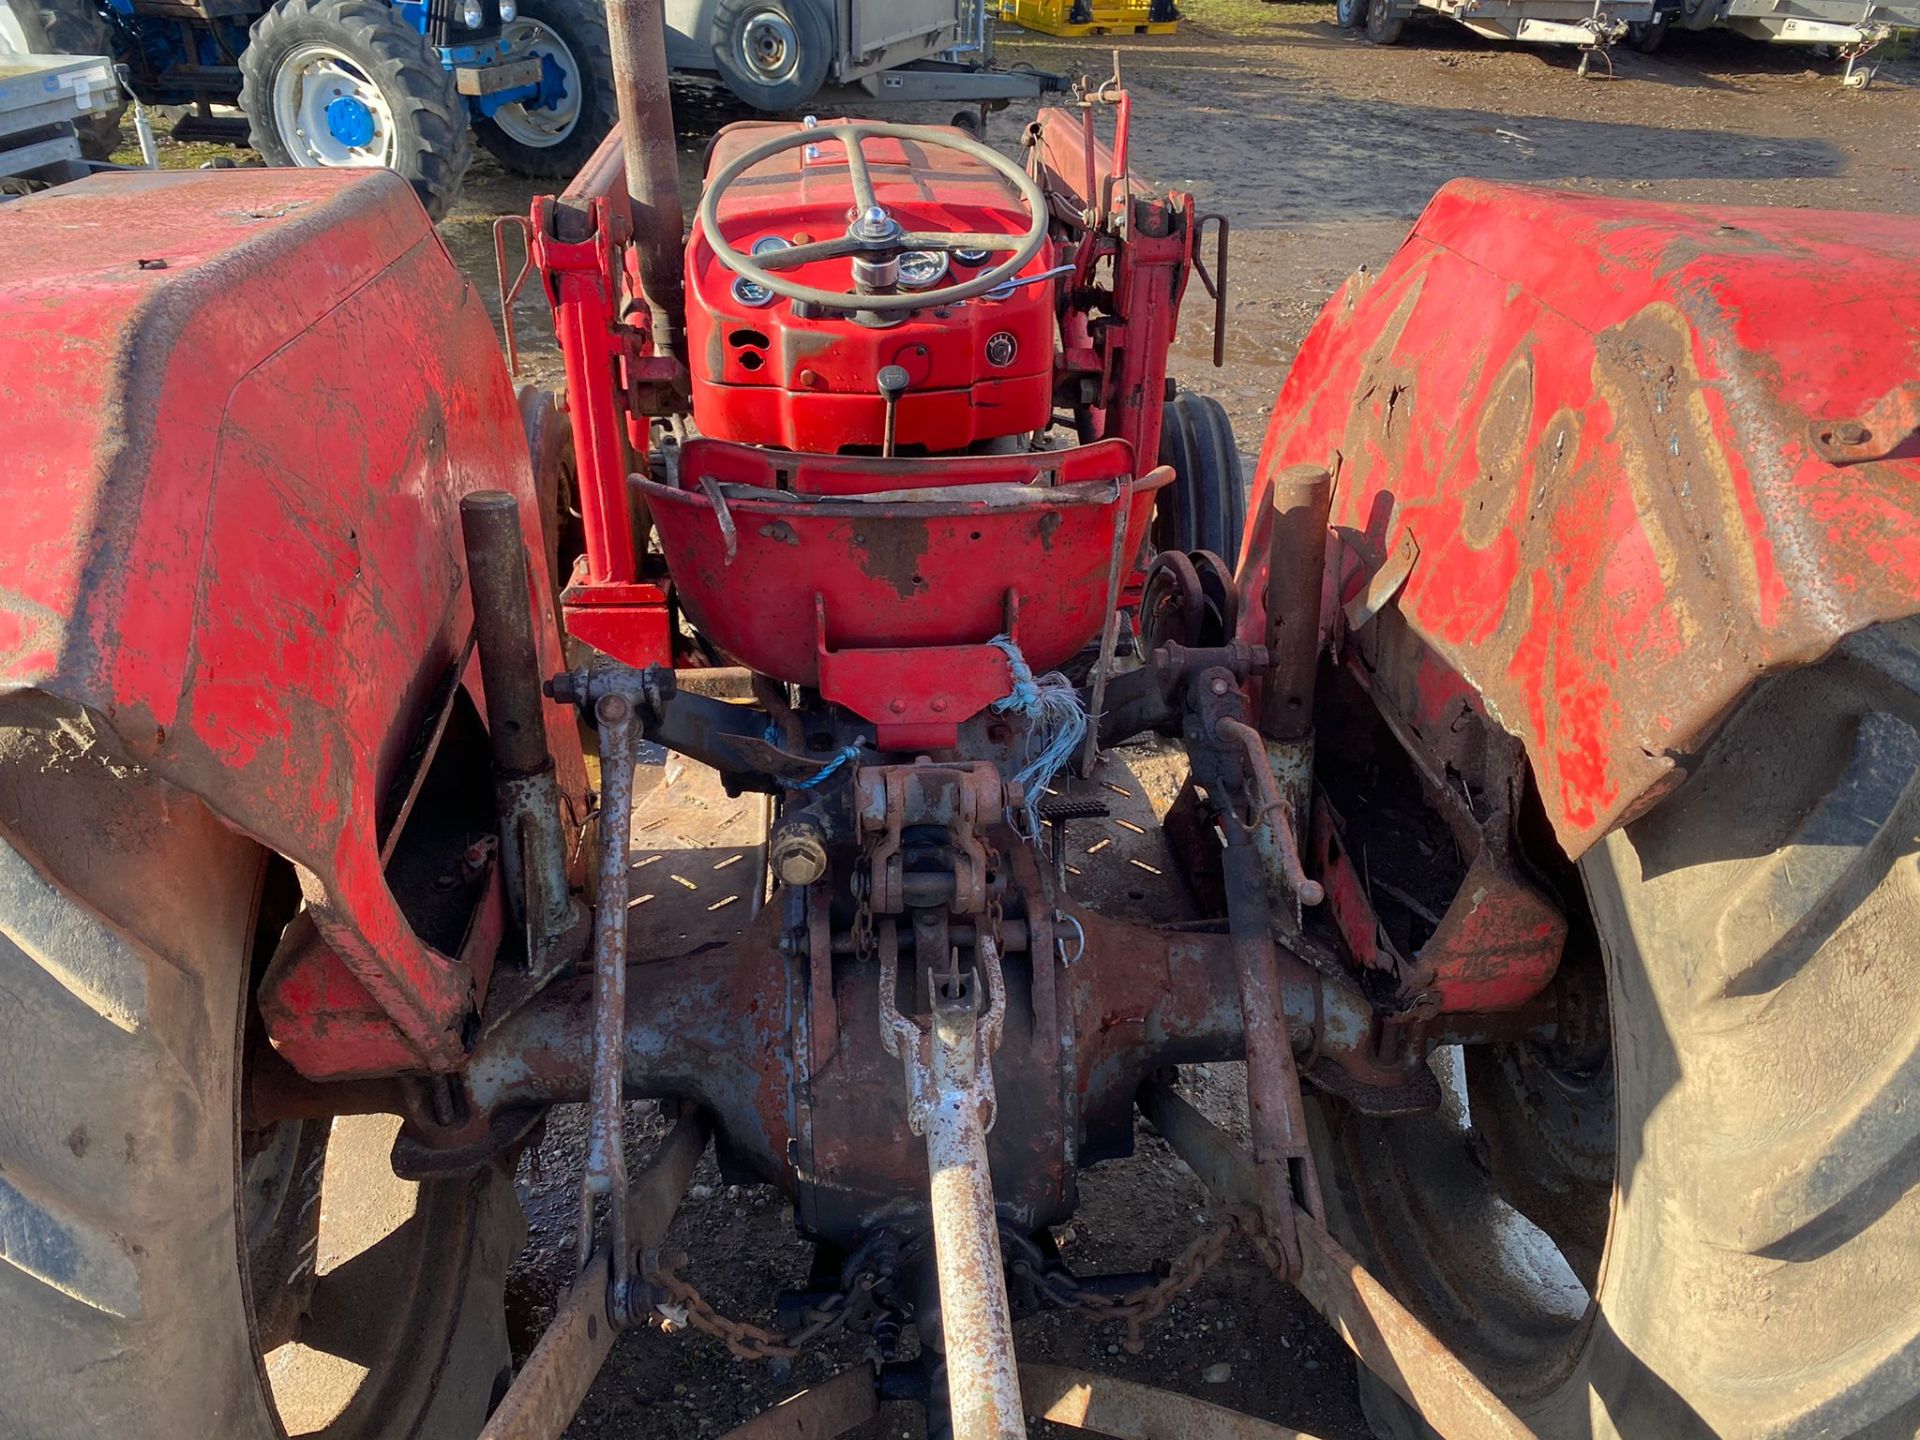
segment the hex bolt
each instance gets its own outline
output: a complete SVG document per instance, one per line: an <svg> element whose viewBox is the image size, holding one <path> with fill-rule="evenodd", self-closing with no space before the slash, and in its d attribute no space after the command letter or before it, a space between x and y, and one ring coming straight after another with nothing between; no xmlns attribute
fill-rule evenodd
<svg viewBox="0 0 1920 1440"><path fill-rule="evenodd" d="M1858 420L1842 421L1835 425L1832 432L1832 438L1835 443L1851 447L1863 445L1872 440L1872 431Z"/></svg>
<svg viewBox="0 0 1920 1440"><path fill-rule="evenodd" d="M798 887L811 886L825 876L828 866L828 858L822 833L818 826L806 821L799 821L776 828L769 847L769 865L782 884Z"/></svg>

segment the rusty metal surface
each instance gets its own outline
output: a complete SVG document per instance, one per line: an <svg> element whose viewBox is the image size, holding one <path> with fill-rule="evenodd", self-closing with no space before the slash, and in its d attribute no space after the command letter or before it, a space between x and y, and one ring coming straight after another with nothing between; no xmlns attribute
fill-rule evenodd
<svg viewBox="0 0 1920 1440"><path fill-rule="evenodd" d="M626 1242L625 1208L624 1095L628 905L624 902L633 800L636 720L632 704L622 696L606 695L595 706L601 770L601 826L597 905L593 933L591 1011L592 1039L589 1141L583 1169L578 1251L583 1266L595 1245L595 1196L607 1207L604 1240L615 1284L624 1284L630 1273L631 1254Z"/></svg>
<svg viewBox="0 0 1920 1440"><path fill-rule="evenodd" d="M954 1440L1025 1440L1026 1430L1015 1361L1012 1325L986 1139L997 1109L992 1060L1001 1043L1007 1011L1006 983L993 942L982 933L976 946L977 968L965 973L933 963L931 1013L926 1023L901 1015L894 1002L899 966L887 962L891 920L883 921L882 980L877 1010L882 1041L904 1066L914 1131L924 1134L928 1169L928 1215L934 1240L938 1288L938 1344L944 1359Z"/></svg>
<svg viewBox="0 0 1920 1440"><path fill-rule="evenodd" d="M606 14L619 120L617 130L624 153L626 190L631 199L631 230L642 292L652 308L653 335L663 352L681 354L686 322L681 246L686 228L679 187L679 170L666 55L664 6L647 0L608 0Z"/></svg>
<svg viewBox="0 0 1920 1440"><path fill-rule="evenodd" d="M1532 1432L1479 1379L1352 1257L1314 1216L1296 1206L1293 1219L1301 1247L1301 1268L1291 1283L1325 1317L1363 1364L1400 1394L1443 1436L1478 1440L1532 1440ZM1260 1190L1247 1156L1232 1139L1168 1086L1149 1086L1141 1094L1141 1110L1174 1151L1218 1198L1229 1204L1256 1204Z"/></svg>
<svg viewBox="0 0 1920 1440"><path fill-rule="evenodd" d="M561 1302L546 1330L481 1432L480 1440L555 1440L568 1426L611 1348L618 1329L612 1318L610 1300L612 1273L609 1255L603 1250L593 1255ZM711 1133L706 1120L696 1113L682 1116L626 1193L626 1207L631 1223L629 1240L637 1251L660 1246Z"/></svg>
<svg viewBox="0 0 1920 1440"><path fill-rule="evenodd" d="M490 724L488 734L495 765L508 896L514 912L539 950L569 927L572 909L559 793L545 731L540 657L534 630L526 552L517 500L505 491L475 491L461 498L460 509L476 645ZM528 963L539 971L544 954L530 954Z"/></svg>
<svg viewBox="0 0 1920 1440"><path fill-rule="evenodd" d="M1287 465L1339 463L1333 522L1365 534L1383 556L1411 529L1421 553L1395 603L1431 658L1375 654L1378 620L1357 638L1382 690L1442 754L1463 711L1479 711L1522 741L1548 818L1570 856L1660 796L1758 675L1813 661L1849 632L1920 609L1920 455L1840 463L1819 452L1816 429L1872 412L1911 365L1911 337L1920 326L1920 222L1909 216L1680 206L1460 180L1442 189L1388 267L1348 282L1303 344L1278 400L1254 485L1258 503Z"/></svg>
<svg viewBox="0 0 1920 1440"><path fill-rule="evenodd" d="M718 1440L830 1440L869 1421L879 1412L878 1396L874 1373L864 1366L842 1372L820 1384L801 1391L722 1435Z"/></svg>
<svg viewBox="0 0 1920 1440"><path fill-rule="evenodd" d="M1313 1435L1175 1392L1065 1366L1027 1362L1020 1366L1021 1385L1027 1411L1038 1419L1123 1440L1316 1440Z"/></svg>

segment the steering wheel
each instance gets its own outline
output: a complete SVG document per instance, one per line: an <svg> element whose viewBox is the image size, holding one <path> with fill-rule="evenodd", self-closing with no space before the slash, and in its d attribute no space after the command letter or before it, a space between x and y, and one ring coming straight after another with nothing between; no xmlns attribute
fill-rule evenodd
<svg viewBox="0 0 1920 1440"><path fill-rule="evenodd" d="M752 147L731 161L708 185L698 212L698 220L718 262L738 276L788 299L831 309L897 313L951 303L986 293L1014 279L1047 241L1049 218L1044 192L1022 167L981 143L924 126L866 122L806 128ZM730 186L749 170L777 154L826 141L843 144L855 199L854 218L845 235L751 256L736 249L721 235L718 206ZM869 139L891 139L954 152L989 166L1012 185L1031 215L1029 228L1020 236L984 233L904 231L877 203L862 146ZM799 284L773 273L840 256L893 254L916 250L1013 252L1012 257L963 282L900 294L842 293Z"/></svg>

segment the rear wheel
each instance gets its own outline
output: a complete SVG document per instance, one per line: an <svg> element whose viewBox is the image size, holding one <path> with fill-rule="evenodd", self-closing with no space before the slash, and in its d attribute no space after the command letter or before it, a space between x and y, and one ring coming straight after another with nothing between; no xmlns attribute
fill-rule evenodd
<svg viewBox="0 0 1920 1440"><path fill-rule="evenodd" d="M1209 396L1183 391L1163 407L1159 463L1173 467L1176 477L1157 502L1151 536L1156 551L1209 551L1232 564L1238 555L1244 526L1246 498L1238 449L1224 406Z"/></svg>
<svg viewBox="0 0 1920 1440"><path fill-rule="evenodd" d="M479 142L508 168L523 175L548 178L571 177L582 168L617 121L614 77L604 7L589 0L522 0L515 20L502 28L503 38L511 42L515 57L529 54L540 59L543 71L543 102L505 104L490 117L475 115L474 128Z"/></svg>
<svg viewBox="0 0 1920 1440"><path fill-rule="evenodd" d="M271 165L337 168L391 168L408 180L433 218L443 218L456 196L472 156L468 110L452 78L421 34L408 26L399 11L382 0L282 0L254 23L241 61L240 105L249 119L252 145Z"/></svg>
<svg viewBox="0 0 1920 1440"><path fill-rule="evenodd" d="M90 0L0 0L0 53L10 48L28 54L95 55L115 59L112 30ZM109 111L94 111L73 120L82 152L88 159L105 161L118 148L121 118L128 105L123 93L116 90L117 104Z"/></svg>
<svg viewBox="0 0 1920 1440"><path fill-rule="evenodd" d="M1848 640L1827 662L1765 682L1722 729L1675 794L1580 862L1604 954L1612 1048L1513 1046L1441 1053L1464 1069L1464 1095L1439 1115L1374 1121L1326 1107L1318 1139L1336 1227L1545 1440L1595 1436L1913 1436L1920 1422L1920 993L1910 965L1920 891L1920 624L1902 622ZM1377 1381L1362 1388L1381 1435L1432 1434Z"/></svg>
<svg viewBox="0 0 1920 1440"><path fill-rule="evenodd" d="M0 715L0 1051L7 1058L0 1127L0 1381L10 1433L60 1440L111 1435L151 1440L266 1440L282 1433L335 1437L472 1436L509 1367L502 1298L506 1267L518 1249L523 1225L505 1172L418 1185L395 1178L387 1158L398 1121L381 1115L250 1127L241 1117L251 972L297 900L297 887L263 883L263 853L190 800L110 756L81 714L15 700Z"/></svg>

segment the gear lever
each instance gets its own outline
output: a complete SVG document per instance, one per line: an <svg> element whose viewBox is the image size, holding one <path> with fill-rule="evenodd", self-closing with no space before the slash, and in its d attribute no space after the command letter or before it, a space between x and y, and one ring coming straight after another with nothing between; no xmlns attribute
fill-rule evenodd
<svg viewBox="0 0 1920 1440"><path fill-rule="evenodd" d="M896 418L897 403L910 384L910 375L901 365L890 364L880 368L876 376L877 387L886 405L881 458L892 458L895 450Z"/></svg>

